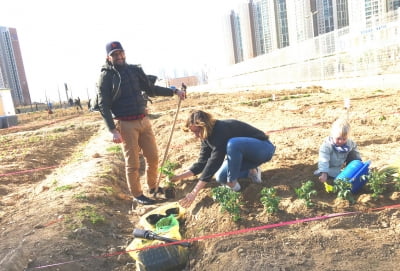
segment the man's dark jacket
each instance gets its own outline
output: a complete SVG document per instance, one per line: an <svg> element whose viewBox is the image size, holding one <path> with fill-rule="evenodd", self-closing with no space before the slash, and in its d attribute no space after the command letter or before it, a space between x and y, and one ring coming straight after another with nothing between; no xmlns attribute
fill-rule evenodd
<svg viewBox="0 0 400 271"><path fill-rule="evenodd" d="M108 60L102 68L98 84L97 101L100 112L109 130L115 129L115 124L113 118L136 116L145 114L146 110L146 100L143 96L143 92L147 94L149 97L160 96L173 96L174 90L167 88L154 85L154 76L147 76L139 65L126 65L122 67L114 67Z"/></svg>

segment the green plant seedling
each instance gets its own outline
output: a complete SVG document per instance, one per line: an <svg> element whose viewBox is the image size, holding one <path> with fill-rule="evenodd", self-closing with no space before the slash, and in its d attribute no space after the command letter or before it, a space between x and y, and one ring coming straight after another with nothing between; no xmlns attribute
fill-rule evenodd
<svg viewBox="0 0 400 271"><path fill-rule="evenodd" d="M221 205L221 211L225 210L229 213L231 214L232 219L236 222L240 220L241 219L240 214L240 204L241 206L240 198L241 194L238 192L236 192L227 187L221 186L212 189L212 195L213 199Z"/></svg>
<svg viewBox="0 0 400 271"><path fill-rule="evenodd" d="M376 199L381 195L382 195L386 188L385 185L387 177L387 176L386 172L380 172L376 170L371 170L367 176L368 180L367 185L372 191L372 198Z"/></svg>
<svg viewBox="0 0 400 271"><path fill-rule="evenodd" d="M165 179L164 184L168 187L174 187L175 185L174 183L170 181L170 179L173 175L174 177L174 171L176 168L178 164L176 163L170 162L172 161L167 160L159 169L160 172L166 176L166 181Z"/></svg>
<svg viewBox="0 0 400 271"><path fill-rule="evenodd" d="M295 191L297 197L304 200L308 208L313 206L314 205L311 200L311 197L317 194L317 191L313 189L314 183L310 180L307 181L302 183L302 185L300 188L296 188Z"/></svg>
<svg viewBox="0 0 400 271"><path fill-rule="evenodd" d="M268 188L264 187L261 191L261 199L260 197L261 202L263 205L265 210L269 213L274 213L278 212L279 208L278 208L280 200L280 197L277 197L276 193L276 189L272 188Z"/></svg>
<svg viewBox="0 0 400 271"><path fill-rule="evenodd" d="M77 215L83 220L87 219L88 220L93 224L102 223L106 220L105 219L102 215L98 214L94 208L90 206L86 206L79 211Z"/></svg>
<svg viewBox="0 0 400 271"><path fill-rule="evenodd" d="M110 153L118 154L122 153L122 149L120 145L118 144L119 145L114 145L107 148L106 151Z"/></svg>
<svg viewBox="0 0 400 271"><path fill-rule="evenodd" d="M336 179L335 182L333 190L333 192L337 193L337 198L340 198L348 201L353 204L355 201L355 200L352 193L351 194L352 183L346 180Z"/></svg>
<svg viewBox="0 0 400 271"><path fill-rule="evenodd" d="M60 186L55 188L56 191L64 191L69 190L73 188L72 185L63 185L65 186Z"/></svg>

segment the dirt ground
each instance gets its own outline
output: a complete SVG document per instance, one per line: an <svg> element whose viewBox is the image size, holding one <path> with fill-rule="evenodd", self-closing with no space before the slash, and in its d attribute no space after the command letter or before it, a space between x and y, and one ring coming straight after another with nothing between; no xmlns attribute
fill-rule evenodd
<svg viewBox="0 0 400 271"><path fill-rule="evenodd" d="M385 184L386 191L377 199L371 198L371 190L366 186L355 196L355 204L337 198L335 194L325 192L324 187L312 173L316 168L319 145L328 134L331 122L339 116L348 115L352 125L352 138L357 142L364 161L371 160L370 170L379 169L400 158L400 90L328 90L315 87L284 91L246 91L226 94L208 93L188 93L188 99L182 102L167 157L170 161L179 163L178 172L185 169L195 162L199 151L199 142L190 134L179 130L192 108L203 109L220 119L233 118L245 121L265 131L278 148L271 162L261 165L263 184L254 184L248 179L239 180L242 185L240 219L237 223L212 200L211 189L217 186L215 182L210 183L187 210L180 228L184 238L200 238L191 247L186 270L387 270L397 270L400 263L400 211L396 205L400 204L400 192L396 191L392 178ZM89 270L120 271L135 270L135 261L124 251L134 238L131 231L138 226L140 216L165 203L159 203L154 206L139 206L133 204L125 182L123 158L118 145L114 145L97 112L78 112L72 108L60 110L51 115L44 112L19 116L20 125L6 129L0 129L0 270ZM161 161L165 153L178 104L175 98L156 97L150 107L150 115L158 143ZM278 214L268 214L259 199L262 187L274 187L281 199ZM308 180L312 180L317 194L312 199L314 206L307 209L304 201L296 197L295 190ZM178 184L176 202L196 185L195 177ZM350 99L350 110L344 108L344 99Z"/></svg>

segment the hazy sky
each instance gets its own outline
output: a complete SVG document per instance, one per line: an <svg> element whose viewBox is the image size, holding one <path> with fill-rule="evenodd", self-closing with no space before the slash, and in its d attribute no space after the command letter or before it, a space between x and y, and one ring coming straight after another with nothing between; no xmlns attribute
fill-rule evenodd
<svg viewBox="0 0 400 271"><path fill-rule="evenodd" d="M91 97L95 91L95 84L106 55L105 48L106 43L113 40L119 40L125 49L128 63L142 65L146 74L161 74L162 69L169 71L177 70L183 77L183 71L196 71L205 66L221 65L224 56L223 17L244 0L100 0L93 1L77 0L14 0L0 2L1 9L0 26L16 28L19 39L30 92L33 101L44 101L45 94L54 101L58 101L58 88L61 94L61 98L65 100L64 82L68 84L74 97L79 96L83 100L87 99L87 91Z"/></svg>

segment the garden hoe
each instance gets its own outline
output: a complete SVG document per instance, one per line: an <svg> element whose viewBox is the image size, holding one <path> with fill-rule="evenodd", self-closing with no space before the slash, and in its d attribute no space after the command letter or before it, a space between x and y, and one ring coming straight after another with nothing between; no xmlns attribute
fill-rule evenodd
<svg viewBox="0 0 400 271"><path fill-rule="evenodd" d="M170 135L166 148L163 159L161 165L164 165L165 162L167 157L169 148L174 130L177 119L178 114L180 109L182 99L179 98L179 100L176 112ZM159 191L159 185L161 178L162 172L160 171L156 185L154 196L156 198Z"/></svg>

